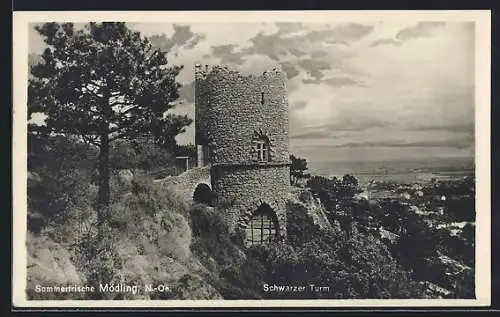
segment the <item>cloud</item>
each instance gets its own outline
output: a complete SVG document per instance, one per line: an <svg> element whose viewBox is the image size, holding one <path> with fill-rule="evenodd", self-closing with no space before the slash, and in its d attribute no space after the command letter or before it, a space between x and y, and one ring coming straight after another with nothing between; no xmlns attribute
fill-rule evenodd
<svg viewBox="0 0 500 317"><path fill-rule="evenodd" d="M183 26L174 24L173 26L174 30L174 33L171 39L174 45L183 46L187 48L192 48L201 40L205 38L205 35L201 34L197 34L191 31L191 26L187 25Z"/></svg>
<svg viewBox="0 0 500 317"><path fill-rule="evenodd" d="M325 138L330 138L331 136L329 132L327 131L315 130L317 131L307 131L309 132L300 133L292 135L291 136L292 139L306 139Z"/></svg>
<svg viewBox="0 0 500 317"><path fill-rule="evenodd" d="M307 102L305 101L298 101L296 102L291 102L291 108L294 110L301 110L306 108L307 104Z"/></svg>
<svg viewBox="0 0 500 317"><path fill-rule="evenodd" d="M313 78L317 80L321 79L324 76L323 71L332 69L331 68L331 64L329 62L321 60L309 59L305 59L303 60L299 60L297 64L302 68Z"/></svg>
<svg viewBox="0 0 500 317"><path fill-rule="evenodd" d="M353 79L348 77L331 77L333 78L315 79L302 79L303 84L325 84L332 87L358 86L364 86L364 84Z"/></svg>
<svg viewBox="0 0 500 317"><path fill-rule="evenodd" d="M329 29L318 31L313 31L307 35L307 39L310 40L323 41L327 39L342 41L345 43L359 40L364 37L371 33L374 29L374 25L366 25L358 23L348 23L346 24L342 24Z"/></svg>
<svg viewBox="0 0 500 317"><path fill-rule="evenodd" d="M282 50L288 51L288 47L293 46L294 38L282 38L280 32L275 33L270 35L266 35L261 32L249 40L252 44L252 46L244 49L242 51L247 54L258 54L266 56L270 58L275 61L279 61L277 52L284 51Z"/></svg>
<svg viewBox="0 0 500 317"><path fill-rule="evenodd" d="M164 34L160 35L153 35L149 38L154 48L160 49L163 51L167 51L167 52L171 50L175 44Z"/></svg>
<svg viewBox="0 0 500 317"><path fill-rule="evenodd" d="M234 44L227 44L229 45L224 45L212 46L212 52L214 57L217 57L232 53L234 49L237 46Z"/></svg>
<svg viewBox="0 0 500 317"><path fill-rule="evenodd" d="M296 57L301 57L307 55L307 53L296 48L291 47L291 48L288 49L288 52L292 55Z"/></svg>
<svg viewBox="0 0 500 317"><path fill-rule="evenodd" d="M275 24L278 29L278 32L282 34L290 33L304 29L302 23L292 22L277 22Z"/></svg>
<svg viewBox="0 0 500 317"><path fill-rule="evenodd" d="M315 50L310 53L310 56L313 58L318 58L327 56L328 54L327 52L319 50Z"/></svg>
<svg viewBox="0 0 500 317"><path fill-rule="evenodd" d="M226 63L233 63L239 65L241 65L246 61L242 58L245 54L241 52L234 52L234 49L238 46L234 44L226 44L228 45L224 45L212 46L212 53L213 57L218 58L220 59L221 63L225 64Z"/></svg>
<svg viewBox="0 0 500 317"><path fill-rule="evenodd" d="M367 25L356 23L347 23L321 30L312 30L308 29L308 25L300 24L279 24L277 32L267 35L261 32L248 40L252 45L241 51L248 54L259 54L267 56L273 60L278 61L280 55L290 54L296 57L307 56L306 47L316 44L323 44L328 41L345 42L356 41L366 36L372 32L374 28L372 25Z"/></svg>
<svg viewBox="0 0 500 317"><path fill-rule="evenodd" d="M189 112L194 102L193 64L199 62L208 65L222 63L245 73L256 73L279 63L289 79L286 84L290 106L290 134L295 143L304 146L314 145L331 147L343 143L338 152L383 152L413 151L423 155L439 150L439 144L445 146L444 152L452 151L449 144L467 144L464 140L454 139L473 135L474 99L474 24L456 23L426 22L418 23L414 21L385 22L373 26L363 23L343 23L331 25L316 23L203 23L183 24L174 26L170 23L139 23L132 26L144 35L153 37L155 45L173 51L168 62L185 66L178 79L183 84L179 92L181 103L176 110ZM35 33L30 40L30 52L41 52L35 44L39 37ZM195 129L191 126L182 138L192 138ZM387 148L361 148L361 146L392 146L393 151ZM415 147L403 147L426 145L428 152Z"/></svg>
<svg viewBox="0 0 500 317"><path fill-rule="evenodd" d="M336 132L332 130L326 129L320 127L315 128L306 128L301 131L295 133L291 135L291 139L298 140L303 140L310 141L319 139L323 139L332 140L348 138L351 134L352 131L348 131L342 133Z"/></svg>
<svg viewBox="0 0 500 317"><path fill-rule="evenodd" d="M472 123L444 123L440 125L417 125L409 127L408 130L419 131L446 131L460 133L467 133L474 134L475 130L475 125L472 121Z"/></svg>
<svg viewBox="0 0 500 317"><path fill-rule="evenodd" d="M327 40L323 43L330 45L340 45L349 46L349 43L347 41L341 40Z"/></svg>
<svg viewBox="0 0 500 317"><path fill-rule="evenodd" d="M387 45L400 46L406 41L419 38L428 37L433 36L433 30L437 28L445 26L447 24L444 22L439 22L423 21L425 22L420 22L413 26L404 28L397 32L395 39L391 38L383 38L373 41L370 47L374 47L382 45Z"/></svg>
<svg viewBox="0 0 500 317"><path fill-rule="evenodd" d="M287 77L288 81L289 80L299 75L300 73L300 72L292 63L288 62L285 62L281 63L282 70L286 73Z"/></svg>
<svg viewBox="0 0 500 317"><path fill-rule="evenodd" d="M184 44L184 48L189 49L193 49L201 40L205 39L205 37L204 35L196 34L185 46Z"/></svg>
<svg viewBox="0 0 500 317"><path fill-rule="evenodd" d="M432 30L436 28L444 26L447 23L443 22L434 22L427 21L423 22L418 22L415 26L402 29L396 35L396 39L403 41L424 37L428 37L432 35Z"/></svg>
<svg viewBox="0 0 500 317"><path fill-rule="evenodd" d="M374 25L365 25L357 23L350 23L346 25L336 29L338 32L342 34L342 38L346 41L350 41L359 40L364 37L371 33L374 29Z"/></svg>
<svg viewBox="0 0 500 317"><path fill-rule="evenodd" d="M347 77L335 77L331 78L327 78L323 80L323 83L325 83L330 86L334 87L353 86L364 86L364 84L360 82L356 81L351 78Z"/></svg>
<svg viewBox="0 0 500 317"><path fill-rule="evenodd" d="M340 114L335 120L326 124L311 126L298 126L295 130L299 131L291 135L291 138L296 139L336 139L349 137L353 135L353 133L359 133L378 128L384 128L391 125L391 123L387 121L374 117L369 116L345 114ZM306 102L301 102L296 104L292 104L292 110L296 110L299 111L306 108L307 104Z"/></svg>
<svg viewBox="0 0 500 317"><path fill-rule="evenodd" d="M474 146L474 139L470 137L464 137L462 138L454 138L447 140L428 140L408 142L383 141L373 142L360 142L344 143L339 145L335 145L332 147L340 147L344 148L347 147L351 148L368 147L388 147L397 148L420 147L427 147L434 148L432 147L443 148L449 148L466 149Z"/></svg>
<svg viewBox="0 0 500 317"><path fill-rule="evenodd" d="M401 46L402 43L399 41L389 38L386 38L382 39L378 39L371 43L370 47L374 47L382 45L388 45Z"/></svg>
<svg viewBox="0 0 500 317"><path fill-rule="evenodd" d="M383 128L390 125L391 123L382 119L376 117L368 116L360 114L355 115L347 114L342 114L338 116L335 122L332 122L325 125L321 126L322 129L334 132L337 131L364 131L375 128Z"/></svg>
<svg viewBox="0 0 500 317"><path fill-rule="evenodd" d="M195 99L195 83L196 82L192 81L186 84L183 84L179 90L179 100L182 100L187 102L188 103L194 103Z"/></svg>
<svg viewBox="0 0 500 317"><path fill-rule="evenodd" d="M191 30L191 26L187 25L181 25L173 24L174 31L173 36L169 38L164 34L158 35L154 35L150 36L150 40L153 46L167 52L176 47L181 47L187 50L192 49L202 40L206 38L206 35L192 32Z"/></svg>

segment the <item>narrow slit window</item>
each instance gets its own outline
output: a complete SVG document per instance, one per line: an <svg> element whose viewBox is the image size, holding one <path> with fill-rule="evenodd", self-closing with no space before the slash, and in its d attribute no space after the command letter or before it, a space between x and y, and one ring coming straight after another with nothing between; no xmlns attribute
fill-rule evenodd
<svg viewBox="0 0 500 317"><path fill-rule="evenodd" d="M261 92L261 103L263 106L264 102L264 92Z"/></svg>

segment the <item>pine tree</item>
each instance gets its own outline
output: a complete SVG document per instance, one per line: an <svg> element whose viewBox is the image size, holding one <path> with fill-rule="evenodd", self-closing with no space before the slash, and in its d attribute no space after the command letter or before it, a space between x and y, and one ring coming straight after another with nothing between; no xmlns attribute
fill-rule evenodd
<svg viewBox="0 0 500 317"><path fill-rule="evenodd" d="M35 28L43 38L47 45L40 62L32 66L28 92L28 121L34 113L42 113L46 118L43 126L30 125L29 132L47 135L57 135L78 136L84 141L96 147L99 151L97 166L99 173L98 213L99 231L105 225L108 214L110 201L110 164L109 159L110 143L117 140L150 136L166 147L175 146L175 135L184 132L186 126L193 121L186 116L179 116L166 112L174 107L180 85L175 81L183 66L167 66L166 52L153 49L150 41L139 33L131 30L123 23L113 23L89 23L82 29L76 29L72 23L46 23Z"/></svg>

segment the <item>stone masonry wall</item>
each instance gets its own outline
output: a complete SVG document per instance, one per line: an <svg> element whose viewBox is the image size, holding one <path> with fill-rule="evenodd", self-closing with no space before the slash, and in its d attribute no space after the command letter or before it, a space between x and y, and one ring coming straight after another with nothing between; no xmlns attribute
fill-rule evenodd
<svg viewBox="0 0 500 317"><path fill-rule="evenodd" d="M279 68L268 71L260 75L245 75L217 65L210 70L198 66L195 71L196 133L196 144L208 147L208 162L211 167L211 177L212 189L216 192L219 204L229 204L226 219L231 229L246 227L253 213L262 203L266 203L275 211L282 236L286 234L286 203L290 189L289 166L288 99L285 85L286 75ZM262 163L258 163L253 140L259 136L265 136L270 142L270 161Z"/></svg>
<svg viewBox="0 0 500 317"><path fill-rule="evenodd" d="M170 188L179 194L185 201L187 204L193 200L193 195L196 188L200 183L206 184L211 188L210 170L211 169L207 166L200 168L195 168L188 170L180 175L167 177L164 179L156 181L158 183L163 186Z"/></svg>
<svg viewBox="0 0 500 317"><path fill-rule="evenodd" d="M256 132L267 135L271 142L271 162L289 162L288 103L285 84L285 74L279 70L267 72L259 76L245 75L220 67L215 67L202 78L198 75L196 81L196 93L195 93L197 113L197 139L208 142L210 163L247 163L252 161L254 157L252 138Z"/></svg>
<svg viewBox="0 0 500 317"><path fill-rule="evenodd" d="M275 211L281 235L286 235L286 204L290 190L289 175L289 168L286 166L270 166L266 167L248 166L218 166L211 169L212 189L216 192L221 203L227 203L231 205L226 216L226 219L231 228L245 228L247 225L253 213L261 204L266 203Z"/></svg>

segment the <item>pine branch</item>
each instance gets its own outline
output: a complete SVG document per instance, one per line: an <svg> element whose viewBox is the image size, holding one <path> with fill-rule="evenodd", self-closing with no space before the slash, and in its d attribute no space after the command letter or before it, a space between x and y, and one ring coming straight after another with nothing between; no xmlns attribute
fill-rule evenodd
<svg viewBox="0 0 500 317"><path fill-rule="evenodd" d="M86 134L82 131L80 134L82 138L86 143L91 144L96 146L100 146L100 142L97 142L95 138L94 140L90 135Z"/></svg>
<svg viewBox="0 0 500 317"><path fill-rule="evenodd" d="M123 106L130 106L135 105L135 107L130 108L124 112L119 113L121 114L125 114L131 111L129 110L131 109L135 109L139 107L134 103L130 102L113 102L109 104L111 107L120 105Z"/></svg>

